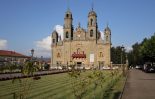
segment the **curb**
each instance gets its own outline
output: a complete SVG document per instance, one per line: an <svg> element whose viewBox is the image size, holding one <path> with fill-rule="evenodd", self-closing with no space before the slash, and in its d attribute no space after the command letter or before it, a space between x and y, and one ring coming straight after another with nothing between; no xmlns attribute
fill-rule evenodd
<svg viewBox="0 0 155 99"><path fill-rule="evenodd" d="M125 80L123 89L118 99L122 99L122 98L125 88L127 80L130 70L128 70Z"/></svg>

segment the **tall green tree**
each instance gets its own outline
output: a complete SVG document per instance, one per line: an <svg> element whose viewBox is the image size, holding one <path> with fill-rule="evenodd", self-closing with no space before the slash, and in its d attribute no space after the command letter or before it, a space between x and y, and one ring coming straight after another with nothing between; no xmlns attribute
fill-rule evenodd
<svg viewBox="0 0 155 99"><path fill-rule="evenodd" d="M152 38L144 38L142 42L133 44L132 47L133 49L129 52L128 53L129 64L132 65L141 65L145 63L146 62L153 62L151 63L155 62L155 32L153 36L150 37Z"/></svg>
<svg viewBox="0 0 155 99"><path fill-rule="evenodd" d="M143 42L140 49L141 54L144 61L145 62L153 62L151 63L155 62L155 34L152 36L150 36L152 37L147 40L143 41Z"/></svg>
<svg viewBox="0 0 155 99"><path fill-rule="evenodd" d="M126 52L125 54L125 50L126 49L122 50L121 46L116 46L118 47L112 47L111 50L111 60L113 63L114 64L118 64L125 63L126 57L125 58ZM122 58L123 59L121 59L121 58ZM122 60L122 63L121 61Z"/></svg>

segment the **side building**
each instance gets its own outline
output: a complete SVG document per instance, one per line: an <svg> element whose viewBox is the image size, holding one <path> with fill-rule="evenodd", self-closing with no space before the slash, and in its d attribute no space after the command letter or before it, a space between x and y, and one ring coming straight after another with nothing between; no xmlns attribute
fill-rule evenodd
<svg viewBox="0 0 155 99"><path fill-rule="evenodd" d="M14 51L2 50L0 50L0 66L2 66L7 63L9 62L16 63L18 64L23 63L27 60L31 58L31 57L24 55Z"/></svg>
<svg viewBox="0 0 155 99"><path fill-rule="evenodd" d="M74 64L80 67L80 66L84 66L86 69L95 68L101 68L104 66L110 66L111 57L110 53L111 54L110 50L111 48L111 31L109 27L107 26L104 30L104 39L101 38L101 33L98 29L97 19L97 15L95 11L91 10L88 14L88 21L87 30L82 28L79 23L78 27L74 30L72 22L73 20L72 14L70 10L67 10L66 14L65 12L63 31L63 40L62 40L60 35L55 31L52 32L52 43L51 50L52 54L51 61L51 66L55 67L56 66L68 66Z"/></svg>

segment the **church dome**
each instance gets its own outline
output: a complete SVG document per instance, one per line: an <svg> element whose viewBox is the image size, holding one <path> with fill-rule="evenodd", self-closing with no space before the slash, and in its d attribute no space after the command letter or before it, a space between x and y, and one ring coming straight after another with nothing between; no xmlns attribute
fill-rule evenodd
<svg viewBox="0 0 155 99"><path fill-rule="evenodd" d="M65 14L65 17L68 18L72 18L72 14L70 10L68 9Z"/></svg>
<svg viewBox="0 0 155 99"><path fill-rule="evenodd" d="M109 27L107 26L105 29L105 31L111 31Z"/></svg>
<svg viewBox="0 0 155 99"><path fill-rule="evenodd" d="M66 14L72 14L70 10L68 10L67 9Z"/></svg>
<svg viewBox="0 0 155 99"><path fill-rule="evenodd" d="M88 16L97 16L96 12L92 10L92 11L89 12Z"/></svg>
<svg viewBox="0 0 155 99"><path fill-rule="evenodd" d="M52 36L58 36L58 33L55 31L53 31Z"/></svg>

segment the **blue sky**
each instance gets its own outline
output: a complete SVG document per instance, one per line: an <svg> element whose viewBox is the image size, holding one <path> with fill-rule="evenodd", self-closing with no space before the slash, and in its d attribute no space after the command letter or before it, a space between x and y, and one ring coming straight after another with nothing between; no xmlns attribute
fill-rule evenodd
<svg viewBox="0 0 155 99"><path fill-rule="evenodd" d="M111 29L112 33L112 42L113 46L123 45L126 47L130 48L133 43L142 41L146 37L150 37L155 31L155 0L0 0L0 49L14 50L23 54L30 55L30 49L34 48L38 57L41 55L46 56L50 56L50 52L48 47L47 49L43 46L46 41L49 45L50 40L46 40L48 39L54 29L56 25L64 25L64 15L67 9L68 5L73 15L73 24L75 29L80 21L82 28L87 29L87 23L88 13L91 9L92 1L94 4L94 10L97 14L97 18L99 30L103 31L107 23ZM37 45L38 43L42 45Z"/></svg>

